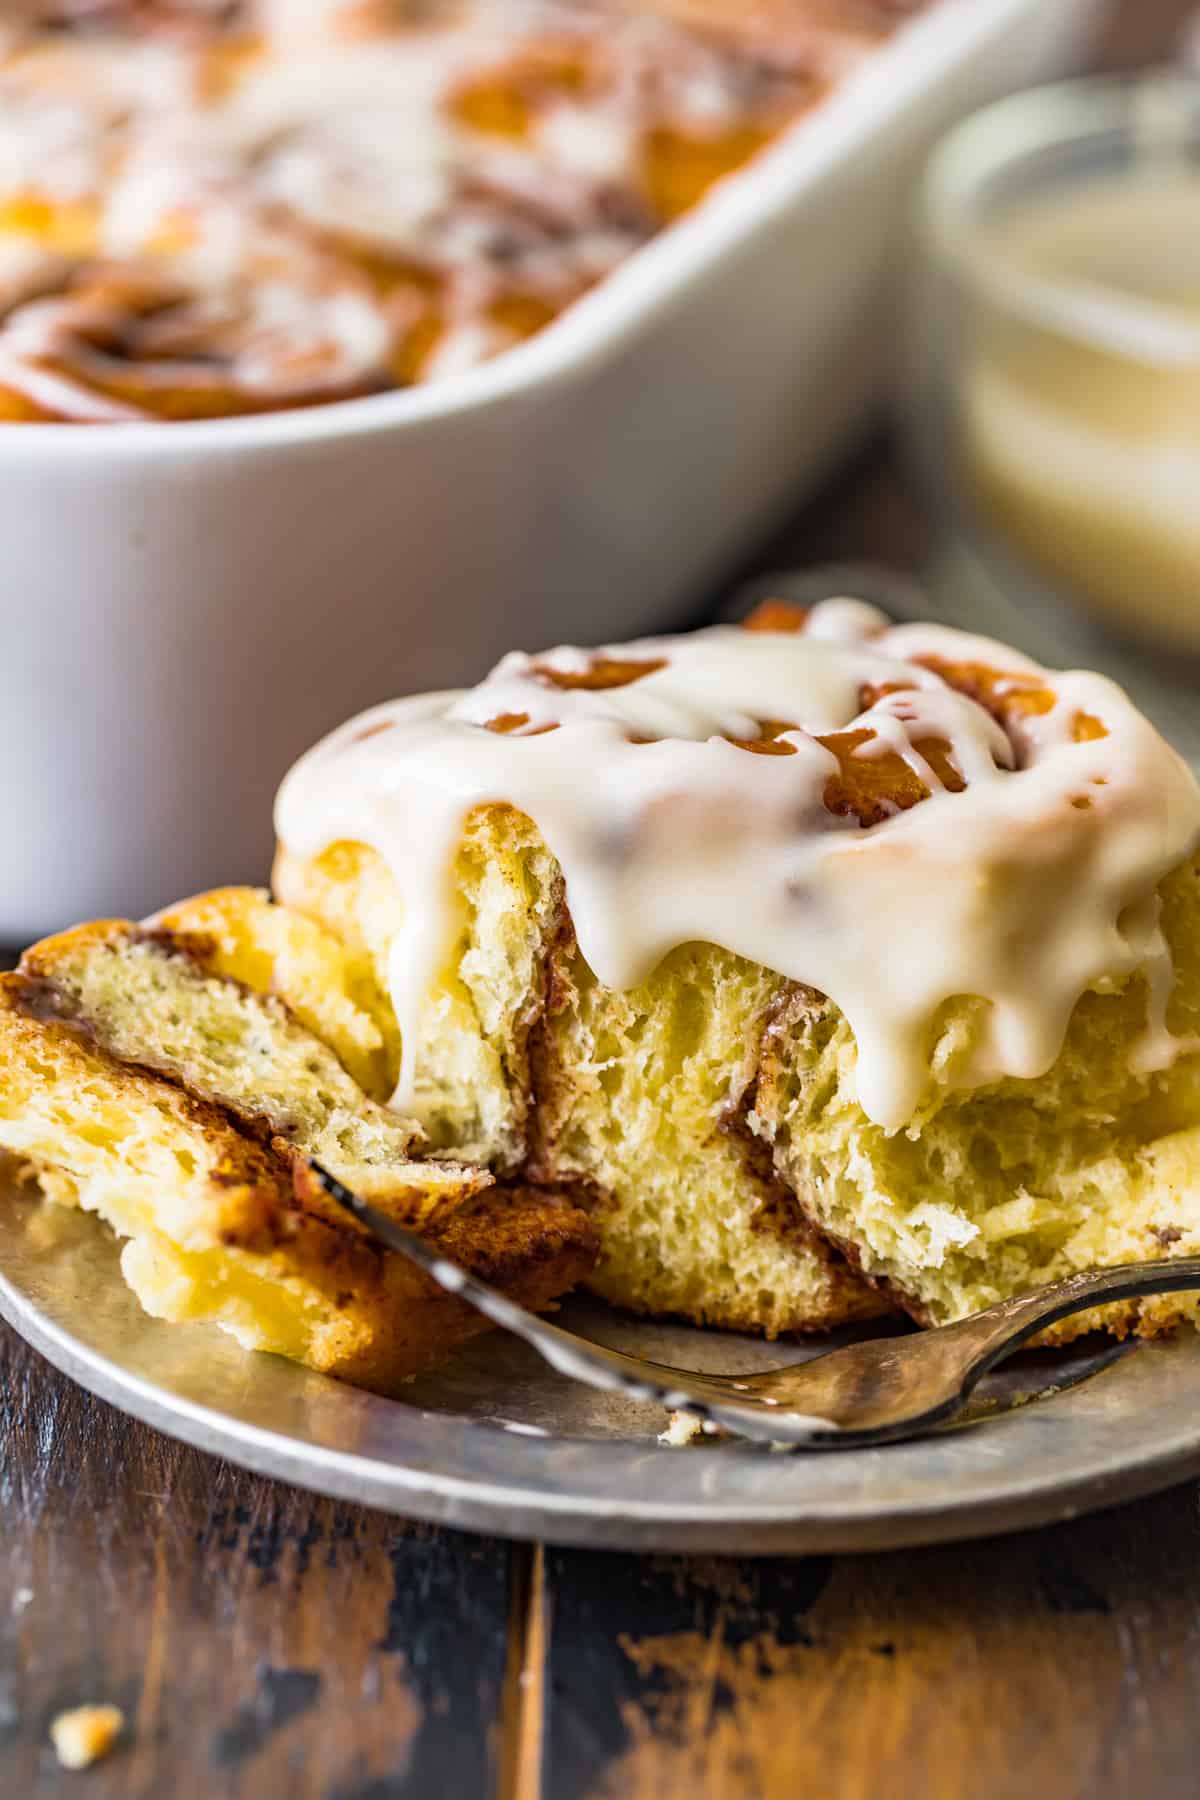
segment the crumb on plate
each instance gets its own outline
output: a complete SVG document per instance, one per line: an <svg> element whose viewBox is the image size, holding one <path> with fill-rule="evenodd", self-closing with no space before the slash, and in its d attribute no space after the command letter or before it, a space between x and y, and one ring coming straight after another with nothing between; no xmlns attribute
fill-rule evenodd
<svg viewBox="0 0 1200 1800"><path fill-rule="evenodd" d="M699 1418L682 1411L675 1411L670 1414L668 1426L658 1437L659 1444L670 1447L680 1448L688 1446L703 1432L702 1422Z"/></svg>

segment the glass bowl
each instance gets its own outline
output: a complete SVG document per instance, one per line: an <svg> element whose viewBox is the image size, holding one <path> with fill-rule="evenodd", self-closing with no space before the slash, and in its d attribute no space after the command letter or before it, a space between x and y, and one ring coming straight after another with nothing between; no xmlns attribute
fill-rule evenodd
<svg viewBox="0 0 1200 1800"><path fill-rule="evenodd" d="M947 136L928 167L922 193L906 424L913 458L945 526L1022 606L1082 604L1123 634L1175 650L1200 652L1200 80L1168 72L1130 81L1102 78L1065 83L1015 96L981 111Z"/></svg>

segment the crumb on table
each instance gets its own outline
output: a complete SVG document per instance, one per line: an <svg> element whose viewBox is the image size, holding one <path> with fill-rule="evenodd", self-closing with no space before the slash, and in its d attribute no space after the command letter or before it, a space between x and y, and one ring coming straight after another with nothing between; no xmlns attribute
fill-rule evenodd
<svg viewBox="0 0 1200 1800"><path fill-rule="evenodd" d="M114 1704L82 1706L62 1712L51 1722L50 1735L59 1763L67 1769L83 1769L104 1756L114 1747L124 1727L124 1714Z"/></svg>

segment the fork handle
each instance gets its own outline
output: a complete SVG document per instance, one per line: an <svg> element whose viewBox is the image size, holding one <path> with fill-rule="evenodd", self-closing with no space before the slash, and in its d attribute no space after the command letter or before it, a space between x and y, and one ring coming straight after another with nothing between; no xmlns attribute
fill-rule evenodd
<svg viewBox="0 0 1200 1800"><path fill-rule="evenodd" d="M1000 1358L1051 1324L1091 1307L1124 1299L1200 1288L1200 1255L1120 1265L1078 1272L1059 1281L1000 1302L985 1313L941 1329L979 1338L977 1357L972 1358L972 1378L977 1378ZM989 1330L979 1331L986 1318Z"/></svg>

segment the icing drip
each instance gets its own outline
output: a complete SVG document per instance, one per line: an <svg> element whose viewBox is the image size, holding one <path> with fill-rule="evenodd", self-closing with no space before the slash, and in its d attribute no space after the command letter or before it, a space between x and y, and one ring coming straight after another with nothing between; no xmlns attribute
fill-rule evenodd
<svg viewBox="0 0 1200 1800"><path fill-rule="evenodd" d="M926 1090L931 1032L942 1004L964 994L990 1001L970 1082L1042 1075L1057 1056L1073 1006L1092 984L1145 973L1150 1014L1137 1065L1162 1068L1180 1049L1164 1025L1172 967L1158 918L1157 883L1200 842L1200 790L1184 764L1114 684L1093 673L1051 674L998 643L935 626L890 626L869 606L840 600L815 609L803 633L725 627L609 648L510 655L474 690L399 700L351 721L307 754L285 780L277 804L277 833L286 852L309 859L342 839L370 845L388 862L403 901L391 962L392 995L406 1052L396 1106L420 1110L411 1052L424 999L449 949L452 865L469 814L487 803L506 803L530 817L561 866L580 952L603 984L621 990L642 981L674 946L712 942L828 995L846 1016L857 1042L859 1101L888 1131L907 1125Z"/></svg>

